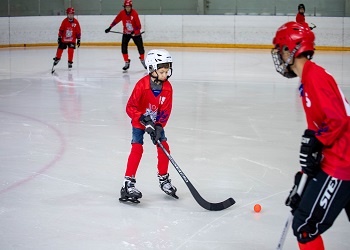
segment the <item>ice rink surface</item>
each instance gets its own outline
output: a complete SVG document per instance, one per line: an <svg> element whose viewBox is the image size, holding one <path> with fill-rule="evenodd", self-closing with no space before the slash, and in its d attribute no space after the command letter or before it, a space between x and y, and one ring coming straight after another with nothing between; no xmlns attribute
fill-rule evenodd
<svg viewBox="0 0 350 250"><path fill-rule="evenodd" d="M67 51L51 76L52 59L56 51L56 47L32 48L5 48L0 50L0 249L67 250L184 249L197 250L270 250L276 248L289 212L284 202L292 186L295 172L299 170L298 156L301 135L306 127L305 117L298 93L298 79L285 79L275 71L269 50L186 48L166 48L173 57L173 74L170 80L174 90L173 112L165 129L172 156L202 196L210 202L219 202L233 196L237 203L228 209L216 212L205 210L196 203L184 182L170 163L169 171L172 182L178 189L179 201L167 196L158 187L155 145L145 136L144 154L137 175L137 187L144 194L139 205L122 204L118 200L130 148L131 134L130 120L125 112L125 105L136 82L146 73L139 61L136 47L128 47L132 66L126 74L122 72L123 63L119 47L82 47L76 50L72 71L67 70ZM334 76L347 98L350 99L350 52L315 52L314 61L324 67ZM343 211L331 229L322 236L327 250L350 250L350 223ZM297 244L290 228L284 249L297 249ZM252 207L258 202L263 210L256 214Z"/></svg>

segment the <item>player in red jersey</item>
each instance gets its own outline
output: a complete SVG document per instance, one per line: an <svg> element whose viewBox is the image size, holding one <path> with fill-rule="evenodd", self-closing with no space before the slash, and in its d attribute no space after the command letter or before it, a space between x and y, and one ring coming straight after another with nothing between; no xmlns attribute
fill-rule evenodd
<svg viewBox="0 0 350 250"><path fill-rule="evenodd" d="M299 4L298 7L298 12L296 16L296 22L300 23L301 24L305 23L305 8L304 4Z"/></svg>
<svg viewBox="0 0 350 250"><path fill-rule="evenodd" d="M131 38L137 47L140 56L139 58L144 68L146 69L146 66L144 58L144 52L145 54L143 43L141 32L141 23L138 14L136 10L132 8L132 0L125 0L123 7L124 7L124 10L121 10L110 25L105 31L105 33L109 33L112 27L113 27L121 21L122 21L123 25L123 32L122 39L121 50L125 64L123 70L129 69L130 65L130 61L128 53L128 45Z"/></svg>
<svg viewBox="0 0 350 250"><path fill-rule="evenodd" d="M147 132L150 136L157 149L158 159L158 175L160 187L166 194L178 198L175 193L177 190L171 183L168 172L169 159L158 145L158 139L166 150L170 152L164 130L170 116L172 109L172 98L173 92L172 87L168 79L172 74L172 57L166 50L156 49L148 52L146 59L147 70L149 74L140 79L136 84L128 101L126 107L126 112L131 119L132 129L131 151L128 159L123 186L121 189L121 201L125 201L129 200L138 203L138 199L142 197L142 193L135 187L136 180L135 177L143 152L143 143L144 133Z"/></svg>
<svg viewBox="0 0 350 250"><path fill-rule="evenodd" d="M68 68L72 68L74 52L76 45L80 48L81 30L80 25L77 19L74 18L75 11L74 8L67 8L66 12L67 16L62 22L58 33L58 47L55 58L53 58L54 62L53 66L56 66L60 60L64 49L68 48Z"/></svg>
<svg viewBox="0 0 350 250"><path fill-rule="evenodd" d="M301 197L297 194L291 193L287 199L286 204L292 207L292 212L294 216L292 227L300 248L305 250L324 249L321 234L330 228L344 207L350 219L350 106L344 95L332 76L324 69L311 61L315 49L314 45L315 35L308 27L296 22L288 22L281 26L277 31L273 41L274 48L271 52L277 72L288 78L299 77L301 81L299 89L307 121L307 128L302 136L299 158L302 170L309 177ZM297 187L301 172L296 174L295 183Z"/></svg>
<svg viewBox="0 0 350 250"><path fill-rule="evenodd" d="M308 23L305 20L305 8L304 4L299 4L298 7L298 12L296 16L296 22L300 23L301 24L306 27L308 27L312 30L316 27L314 24L314 27L309 27Z"/></svg>

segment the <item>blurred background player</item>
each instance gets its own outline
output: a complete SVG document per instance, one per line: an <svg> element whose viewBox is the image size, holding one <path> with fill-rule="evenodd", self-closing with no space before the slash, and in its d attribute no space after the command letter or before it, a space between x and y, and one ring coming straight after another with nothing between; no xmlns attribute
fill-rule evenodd
<svg viewBox="0 0 350 250"><path fill-rule="evenodd" d="M144 59L144 52L145 54L143 43L141 32L141 24L138 13L132 7L132 0L125 0L123 7L124 7L124 11L122 9L110 25L110 27L105 30L105 33L109 33L112 27L113 27L121 21L122 21L123 25L123 32L122 39L121 50L125 64L123 70L129 69L130 65L130 60L128 54L128 45L131 38L137 47L140 56L139 58L144 68L146 69L146 65Z"/></svg>
<svg viewBox="0 0 350 250"><path fill-rule="evenodd" d="M142 78L137 82L127 103L126 108L126 112L131 119L132 131L131 151L129 155L123 185L121 189L121 201L128 201L138 202L138 199L142 197L142 193L135 187L136 180L135 177L143 152L143 143L144 133L147 132L150 136L157 149L158 161L158 175L160 187L166 194L178 198L175 194L177 190L171 183L168 172L169 159L158 145L158 139L166 150L170 153L169 147L164 130L170 116L172 109L172 98L173 92L172 87L168 79L172 74L172 56L165 50L150 50L146 58L146 63L148 74Z"/></svg>
<svg viewBox="0 0 350 250"><path fill-rule="evenodd" d="M298 7L298 12L296 16L296 22L300 23L301 24L305 23L305 8L304 4L299 4Z"/></svg>
<svg viewBox="0 0 350 250"><path fill-rule="evenodd" d="M297 22L289 22L279 27L273 40L274 48L271 53L277 72L288 78L300 77L301 81L299 89L307 121L307 128L302 136L299 159L303 173L309 177L301 197L292 190L285 204L291 206L294 217L292 225L294 233L298 241L299 248L305 250L323 250L324 246L321 234L330 228L344 207L350 220L350 106L334 79L326 70L311 61L315 49L314 45L315 37L313 32L308 28ZM295 177L295 187L298 186L302 173L298 172Z"/></svg>
<svg viewBox="0 0 350 250"><path fill-rule="evenodd" d="M309 26L305 19L305 8L304 4L299 4L298 7L298 12L296 16L296 22L301 24L305 27L308 27L312 30L317 26L311 27L310 27Z"/></svg>
<svg viewBox="0 0 350 250"><path fill-rule="evenodd" d="M68 48L68 68L72 68L74 52L76 45L80 48L81 30L80 25L77 19L74 18L75 11L74 8L67 8L66 12L67 16L62 22L58 33L58 47L56 55L56 57L52 59L54 60L53 66L56 66L60 60L64 49Z"/></svg>

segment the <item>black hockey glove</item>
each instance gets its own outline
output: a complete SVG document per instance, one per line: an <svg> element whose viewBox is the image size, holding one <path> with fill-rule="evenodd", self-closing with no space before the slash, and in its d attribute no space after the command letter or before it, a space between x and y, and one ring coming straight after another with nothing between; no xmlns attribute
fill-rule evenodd
<svg viewBox="0 0 350 250"><path fill-rule="evenodd" d="M109 33L111 29L111 27L110 27L106 29L105 32L105 33Z"/></svg>
<svg viewBox="0 0 350 250"><path fill-rule="evenodd" d="M58 37L57 42L59 46L62 42L62 38L60 37Z"/></svg>
<svg viewBox="0 0 350 250"><path fill-rule="evenodd" d="M155 132L155 125L153 121L149 115L145 116L146 115L142 115L139 120L141 123L141 124L145 126L145 131L149 134L151 135L151 133Z"/></svg>
<svg viewBox="0 0 350 250"><path fill-rule="evenodd" d="M316 138L315 133L314 131L307 129L302 137L301 143L300 154L299 158L300 162L303 172L307 174L309 177L313 177L317 174L320 169L320 163L322 159L322 150L323 144Z"/></svg>
<svg viewBox="0 0 350 250"><path fill-rule="evenodd" d="M77 46L79 49L80 45L80 39L77 39Z"/></svg>
<svg viewBox="0 0 350 250"><path fill-rule="evenodd" d="M161 124L156 124L155 127L155 131L150 134L152 141L154 145L157 145L158 140L161 138L161 133L163 132L163 128L162 128Z"/></svg>
<svg viewBox="0 0 350 250"><path fill-rule="evenodd" d="M303 173L299 171L295 175L294 181L294 185L291 190L285 202L286 207L287 206L290 206L292 209L292 215L297 208L298 208L301 198L299 194L297 192L298 187L302 177Z"/></svg>

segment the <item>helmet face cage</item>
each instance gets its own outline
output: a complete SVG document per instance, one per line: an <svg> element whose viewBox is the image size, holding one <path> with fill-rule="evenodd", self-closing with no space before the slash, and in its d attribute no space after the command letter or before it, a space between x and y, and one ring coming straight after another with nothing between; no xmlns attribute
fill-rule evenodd
<svg viewBox="0 0 350 250"><path fill-rule="evenodd" d="M163 67L164 65L161 64L169 64L168 79L172 74L172 58L168 51L160 49L157 49L149 51L146 57L145 63L147 68L148 74L150 74L160 68L159 66Z"/></svg>
<svg viewBox="0 0 350 250"><path fill-rule="evenodd" d="M290 69L290 64L291 66L294 62L291 65L290 63L294 58L294 56L296 52L300 47L300 45L299 43L290 54L285 63L284 61L283 61L281 53L280 48L275 48L271 50L271 53L276 70L279 73L283 76L287 78L293 78L298 76ZM288 49L285 45L282 49L288 51Z"/></svg>

